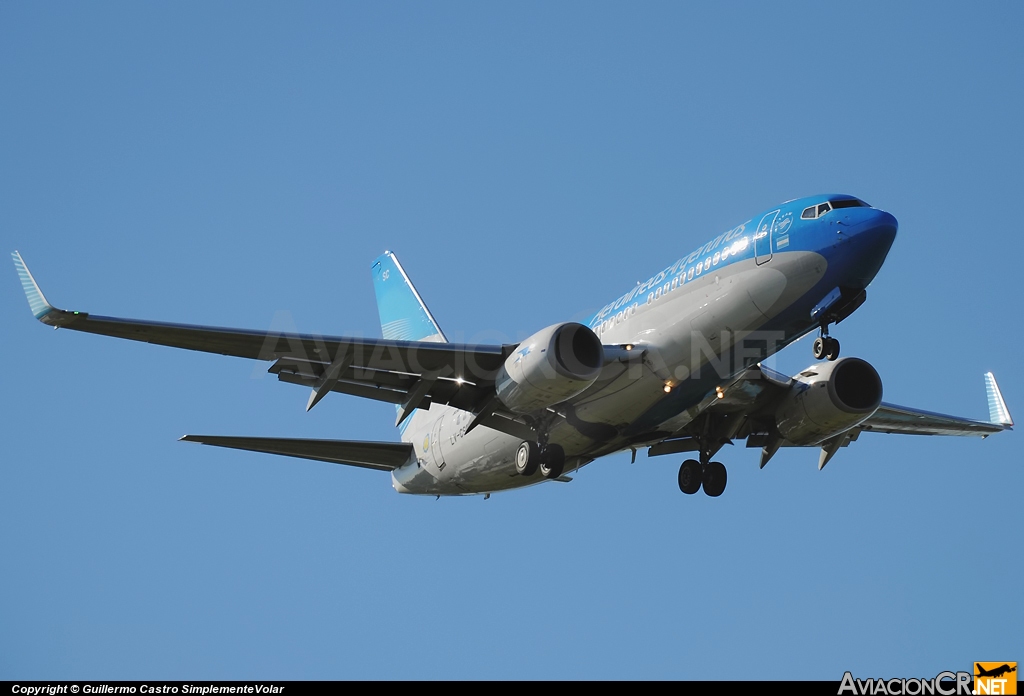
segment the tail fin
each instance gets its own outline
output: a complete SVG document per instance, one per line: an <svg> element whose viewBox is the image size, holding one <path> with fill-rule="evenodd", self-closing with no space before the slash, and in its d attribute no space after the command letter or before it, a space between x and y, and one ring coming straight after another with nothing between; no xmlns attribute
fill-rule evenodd
<svg viewBox="0 0 1024 696"><path fill-rule="evenodd" d="M372 269L374 285L383 336L385 339L448 343L446 338L394 254L388 250L374 261ZM396 404L397 422L404 441L406 438L406 430L410 423L410 401L402 404Z"/></svg>
<svg viewBox="0 0 1024 696"><path fill-rule="evenodd" d="M433 342L447 342L446 338L395 256L391 251L387 251L375 260L372 268L374 285L383 336L386 339Z"/></svg>
<svg viewBox="0 0 1024 696"><path fill-rule="evenodd" d="M992 372L986 372L985 377L986 391L990 415L990 422L1007 427L1013 426L1013 422Z"/></svg>

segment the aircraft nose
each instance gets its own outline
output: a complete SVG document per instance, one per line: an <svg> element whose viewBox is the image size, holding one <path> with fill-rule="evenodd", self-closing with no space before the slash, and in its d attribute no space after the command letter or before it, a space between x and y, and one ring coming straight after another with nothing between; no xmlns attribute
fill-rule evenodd
<svg viewBox="0 0 1024 696"><path fill-rule="evenodd" d="M877 243L884 244L887 252L889 247L893 243L898 229L898 220L891 214L883 210L871 209L868 219L858 226L857 233L867 233L876 238Z"/></svg>
<svg viewBox="0 0 1024 696"><path fill-rule="evenodd" d="M851 275L848 281L852 286L865 287L871 282L883 263L895 239L898 227L898 223L895 217L886 211L875 209L860 209L857 222L853 224L848 234L852 247L850 257L853 263L850 269Z"/></svg>
<svg viewBox="0 0 1024 696"><path fill-rule="evenodd" d="M849 221L847 234L852 238L856 238L858 245L864 248L876 248L886 253L894 241L898 227L898 223L895 217L886 211L875 209L858 209L854 215L854 219Z"/></svg>

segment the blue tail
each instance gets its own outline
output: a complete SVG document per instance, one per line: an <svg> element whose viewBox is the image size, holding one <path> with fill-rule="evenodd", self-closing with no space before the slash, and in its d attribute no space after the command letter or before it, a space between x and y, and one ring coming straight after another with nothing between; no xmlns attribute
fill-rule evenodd
<svg viewBox="0 0 1024 696"><path fill-rule="evenodd" d="M391 340L434 342L447 342L446 338L394 254L388 250L375 260L372 269L375 292L377 300L383 338ZM410 407L408 403L396 404L397 424L404 442L409 424Z"/></svg>
<svg viewBox="0 0 1024 696"><path fill-rule="evenodd" d="M383 336L386 339L434 342L447 342L446 338L395 256L392 252L387 251L375 260L372 268L374 285Z"/></svg>

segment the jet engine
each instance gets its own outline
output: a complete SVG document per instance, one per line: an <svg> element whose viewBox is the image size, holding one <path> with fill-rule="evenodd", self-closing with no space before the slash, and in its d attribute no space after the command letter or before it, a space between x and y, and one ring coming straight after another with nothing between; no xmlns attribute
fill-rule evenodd
<svg viewBox="0 0 1024 696"><path fill-rule="evenodd" d="M588 388L598 378L604 363L604 351L600 340L594 332L584 325L576 323L563 323L550 326L534 334L521 343L506 360L496 377L496 392L500 401L513 412L528 413L543 409L571 398Z"/></svg>
<svg viewBox="0 0 1024 696"><path fill-rule="evenodd" d="M787 440L798 445L814 445L850 429L868 419L879 407L882 397L882 383L876 370L867 362L859 358L847 357L831 362L817 363L800 373L775 412L776 424L781 435Z"/></svg>

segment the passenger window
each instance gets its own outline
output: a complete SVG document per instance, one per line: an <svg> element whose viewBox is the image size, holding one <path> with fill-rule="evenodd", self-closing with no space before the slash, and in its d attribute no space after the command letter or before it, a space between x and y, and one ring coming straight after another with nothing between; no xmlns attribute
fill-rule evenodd
<svg viewBox="0 0 1024 696"><path fill-rule="evenodd" d="M804 209L801 215L802 219L816 219L815 209L814 205Z"/></svg>
<svg viewBox="0 0 1024 696"><path fill-rule="evenodd" d="M819 205L818 204L817 213L818 218L828 212L831 208L827 202Z"/></svg>

